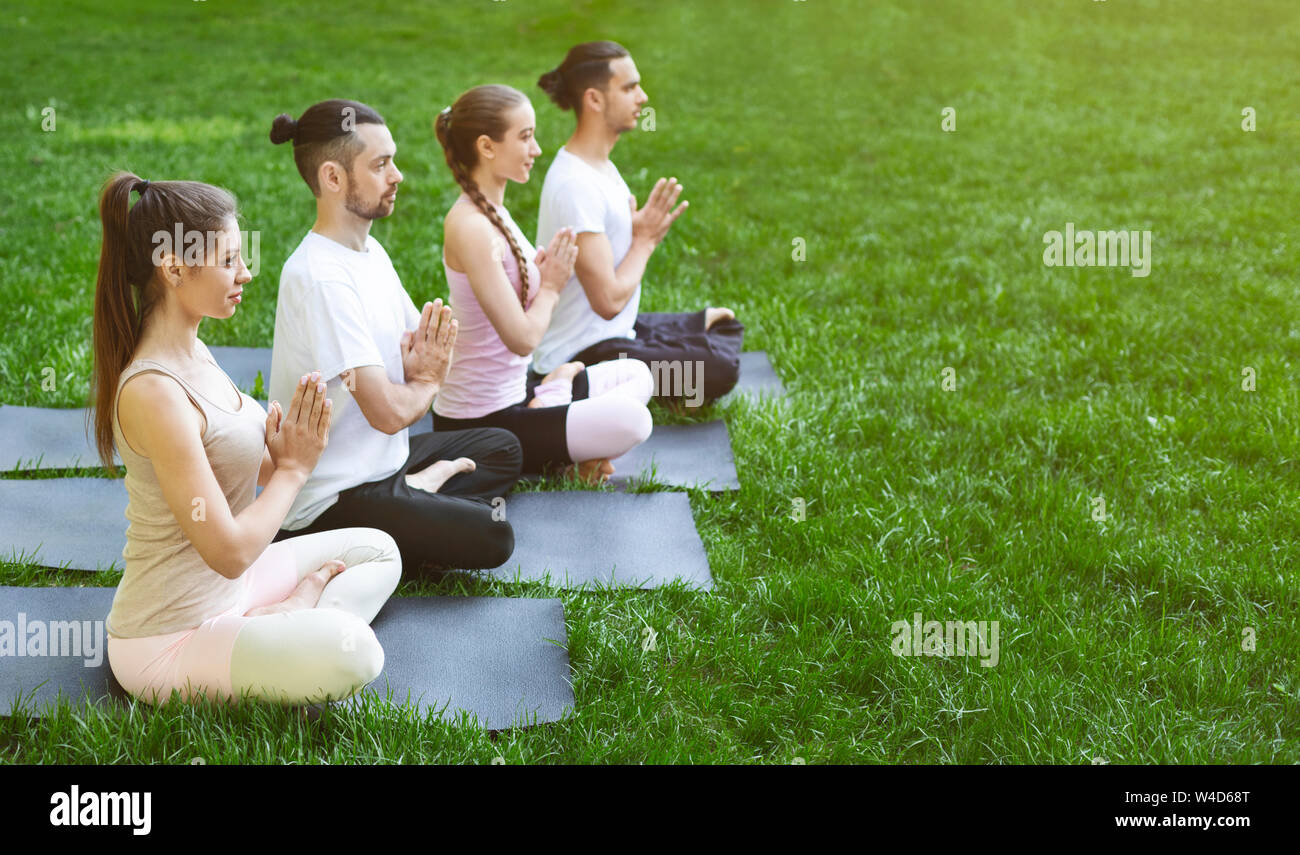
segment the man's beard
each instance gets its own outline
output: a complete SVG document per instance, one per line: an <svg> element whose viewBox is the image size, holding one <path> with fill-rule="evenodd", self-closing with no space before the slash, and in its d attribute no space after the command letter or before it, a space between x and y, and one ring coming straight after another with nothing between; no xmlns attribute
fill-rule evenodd
<svg viewBox="0 0 1300 855"><path fill-rule="evenodd" d="M629 118L627 125L612 125L611 129L616 136L636 130L640 118L633 114Z"/></svg>
<svg viewBox="0 0 1300 855"><path fill-rule="evenodd" d="M374 207L369 209L364 208L360 198L355 192L355 188L349 176L349 185L345 201L345 209L361 218L372 220L380 219L388 215L383 198Z"/></svg>

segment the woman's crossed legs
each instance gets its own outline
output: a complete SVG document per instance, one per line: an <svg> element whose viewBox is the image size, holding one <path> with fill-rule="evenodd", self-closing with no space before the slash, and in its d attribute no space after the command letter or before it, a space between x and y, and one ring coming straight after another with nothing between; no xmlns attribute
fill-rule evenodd
<svg viewBox="0 0 1300 855"><path fill-rule="evenodd" d="M248 697L288 704L308 704L347 697L376 678L383 667L384 653L369 624L398 585L401 574L401 556L391 536L375 528L344 528L294 537L272 543L245 573L245 592L236 606L190 630L143 638L109 638L108 657L115 676L128 693L150 703L164 703L175 689L186 700L196 696L225 701ZM312 607L304 605L315 585L320 585L319 601ZM347 567L339 573L329 564L339 560ZM295 606L281 611L279 604Z"/></svg>

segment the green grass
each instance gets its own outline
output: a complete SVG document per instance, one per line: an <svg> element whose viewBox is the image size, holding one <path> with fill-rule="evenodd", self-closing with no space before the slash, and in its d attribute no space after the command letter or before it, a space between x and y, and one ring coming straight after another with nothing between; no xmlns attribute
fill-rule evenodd
<svg viewBox="0 0 1300 855"><path fill-rule="evenodd" d="M1294 300L1299 125L1291 86L1299 21L1289 0L1148 2L594 2L568 2L338 5L311 15L249 3L20 3L7 14L0 111L0 278L0 401L23 405L81 406L88 388L91 305L98 245L95 193L111 168L219 183L240 197L246 227L262 230L262 265L236 318L201 328L208 344L270 345L279 267L312 221L311 201L286 151L266 141L271 117L335 95L373 103L391 124L406 180L398 213L375 227L416 303L447 294L439 262L440 218L457 194L430 129L432 116L472 84L505 81L533 98L544 153L533 183L510 188L506 202L527 233L534 228L541 175L571 126L534 85L574 41L610 37L631 49L656 112L657 130L628 135L613 155L639 197L660 174L678 176L692 205L651 262L642 307L653 312L731 305L747 326L746 348L768 350L792 395L783 402L724 406L743 489L690 497L717 584L709 596L678 589L587 594L487 581L404 582L399 595L557 596L565 601L577 709L571 721L493 735L388 710L325 713L312 723L281 709L62 710L48 720L0 719L0 758L12 762L490 762L823 762L1292 763L1299 761L1296 425L1300 319ZM1042 266L1042 234L1069 221L1082 229L1152 229L1153 273ZM892 656L890 623L924 618L1000 621L1000 661ZM112 584L117 578L7 564L2 584ZM41 108L56 105L57 131L40 132ZM957 132L940 131L940 111L957 109ZM57 391L41 392L42 367L56 369ZM657 630L657 650L641 651L642 627ZM1240 129L1245 106L1257 110L1258 131ZM1257 371L1257 391L1241 390L1242 367ZM956 369L956 392L939 387L944 367ZM806 239L807 261L792 260L793 238ZM1243 628L1255 629L1257 649L1242 650ZM1099 495L1112 519L1091 519Z"/></svg>

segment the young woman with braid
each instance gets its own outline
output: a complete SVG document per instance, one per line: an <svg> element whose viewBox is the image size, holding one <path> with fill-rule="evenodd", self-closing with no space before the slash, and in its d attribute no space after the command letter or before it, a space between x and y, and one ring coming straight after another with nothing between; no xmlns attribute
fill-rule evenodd
<svg viewBox="0 0 1300 855"><path fill-rule="evenodd" d="M199 696L226 701L244 697L299 704L346 697L379 676L385 655L369 624L394 590L401 574L400 552L391 536L373 528L351 528L271 542L327 443L332 406L317 373L300 376L286 414L276 400L267 411L231 383L196 333L203 318L229 319L237 310L243 288L252 278L242 259L235 201L225 190L191 181L149 181L121 172L108 180L100 199L103 241L95 295L93 420L99 456L111 471L114 446L126 465L127 521L124 572L107 619L107 657L114 676L131 695L153 705L168 700L175 690L184 701ZM169 245L179 232L186 246Z"/></svg>
<svg viewBox="0 0 1300 855"><path fill-rule="evenodd" d="M560 292L572 274L577 251L572 229L559 229L546 249L535 252L502 203L508 181L525 182L541 150L534 137L535 114L526 96L509 86L487 85L468 90L438 116L434 126L448 166L463 192L444 219L444 265L459 331L453 363L433 405L436 430L486 426L506 427L518 437L523 449L523 471L534 473L565 465L585 479L602 480L614 471L610 461L644 441L652 431L652 419L646 405L654 389L648 366L636 359L615 359L586 366L578 361L559 366L545 378L528 379L530 357L546 330Z"/></svg>

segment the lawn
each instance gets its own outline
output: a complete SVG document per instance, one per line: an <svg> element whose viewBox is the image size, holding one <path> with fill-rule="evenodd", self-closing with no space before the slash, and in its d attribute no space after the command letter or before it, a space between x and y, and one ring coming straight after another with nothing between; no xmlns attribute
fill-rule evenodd
<svg viewBox="0 0 1300 855"><path fill-rule="evenodd" d="M738 493L690 496L717 585L709 595L678 588L590 594L490 581L405 580L397 593L559 597L565 602L576 707L569 721L492 735L395 710L327 711L316 721L268 707L138 709L128 714L65 707L48 719L0 718L0 760L7 762L411 763L679 763L1292 763L1300 761L1297 425L1300 312L1293 301L1300 122L1293 91L1300 13L1292 2L1019 0L609 2L312 3L309 11L252 2L12 2L5 16L0 78L0 403L83 407L89 387L92 300L99 246L96 192L112 169L221 184L239 197L245 228L260 230L260 265L236 317L200 328L208 345L270 346L279 270L315 214L288 150L268 143L271 118L332 96L373 104L392 128L405 181L396 214L374 226L416 304L448 293L440 261L441 217L458 194L430 128L433 116L473 84L507 82L534 100L543 155L528 186L511 185L505 202L528 235L534 232L542 175L572 123L535 85L574 42L611 37L630 49L656 112L654 129L627 134L612 155L639 199L661 174L679 178L692 205L649 264L642 307L653 312L730 305L747 327L746 349L766 349L791 394L781 402L724 404L685 419L726 418L743 487ZM1089 230L1150 230L1153 252L1149 277L1118 267L1045 267L1043 235L1070 224ZM894 655L892 624L922 620L998 621L999 659ZM0 585L108 585L119 578L4 563ZM656 649L642 650L644 626L656 630ZM683 418L657 407L656 423Z"/></svg>

